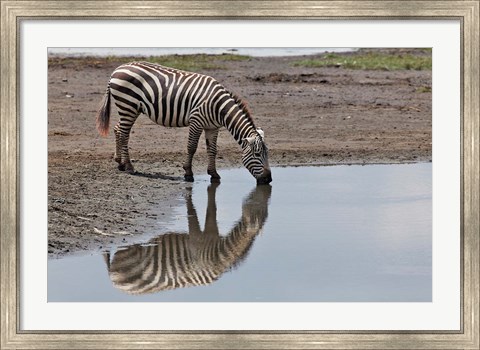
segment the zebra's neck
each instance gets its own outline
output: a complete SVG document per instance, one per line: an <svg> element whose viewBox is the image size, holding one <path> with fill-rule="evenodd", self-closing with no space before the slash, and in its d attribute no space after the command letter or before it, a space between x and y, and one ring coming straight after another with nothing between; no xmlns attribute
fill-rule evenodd
<svg viewBox="0 0 480 350"><path fill-rule="evenodd" d="M245 107L244 107L237 101L233 97L226 106L230 105L230 108L225 108L226 111L223 117L223 125L232 135L237 142L237 143L241 145L244 138L252 136L256 134L256 129L252 119Z"/></svg>

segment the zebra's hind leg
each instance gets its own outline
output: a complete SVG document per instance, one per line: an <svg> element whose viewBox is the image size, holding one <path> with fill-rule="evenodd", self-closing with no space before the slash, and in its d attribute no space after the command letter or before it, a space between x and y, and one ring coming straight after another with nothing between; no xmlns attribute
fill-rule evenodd
<svg viewBox="0 0 480 350"><path fill-rule="evenodd" d="M208 163L207 172L211 177L211 183L220 182L220 175L217 173L216 168L217 143L218 134L220 129L206 129L205 131L206 147L207 145Z"/></svg>
<svg viewBox="0 0 480 350"><path fill-rule="evenodd" d="M116 139L116 152L114 158L117 163L119 163L118 168L119 170L129 172L127 173L133 174L135 171L130 159L129 153L128 146L130 131L137 117L125 119L121 116L119 123L115 126L114 131Z"/></svg>
<svg viewBox="0 0 480 350"><path fill-rule="evenodd" d="M200 126L195 123L191 123L189 129L189 133L187 149L187 153L188 153L186 162L184 163L183 168L185 171L184 179L189 182L193 182L194 180L192 168L192 163L193 157L197 149L198 145L199 139L203 130Z"/></svg>
<svg viewBox="0 0 480 350"><path fill-rule="evenodd" d="M116 151L115 149L114 159L119 165L119 169L122 170L126 170L123 168L124 169L120 169L121 161L121 156L120 137L120 128L119 124L116 124L114 128L114 132L116 145Z"/></svg>

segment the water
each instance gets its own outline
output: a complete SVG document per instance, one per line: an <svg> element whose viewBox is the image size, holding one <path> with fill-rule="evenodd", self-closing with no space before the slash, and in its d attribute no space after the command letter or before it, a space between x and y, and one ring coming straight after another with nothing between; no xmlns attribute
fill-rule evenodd
<svg viewBox="0 0 480 350"><path fill-rule="evenodd" d="M143 301L170 302L180 301L319 302L423 302L432 301L432 163L421 164L279 168L273 168L273 186L255 186L254 180L245 169L221 171L222 183L217 186L210 185L207 178L198 176L184 204L177 209L176 220L152 229L159 236L141 244L123 248L104 254L48 260L48 301ZM176 276L165 283L163 276ZM182 263L189 253L189 264Z"/></svg>
<svg viewBox="0 0 480 350"><path fill-rule="evenodd" d="M144 48L140 47L133 48L115 47L53 47L48 49L49 55L70 56L82 57L83 56L150 56L158 56L178 54L188 55L189 54L235 54L252 56L257 57L286 56L310 55L328 52L347 52L357 50L353 48L261 48L182 48L148 47Z"/></svg>

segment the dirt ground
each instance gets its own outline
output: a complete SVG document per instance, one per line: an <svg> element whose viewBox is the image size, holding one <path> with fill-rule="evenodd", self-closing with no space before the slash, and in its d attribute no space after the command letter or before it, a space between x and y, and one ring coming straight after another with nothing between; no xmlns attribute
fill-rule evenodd
<svg viewBox="0 0 480 350"><path fill-rule="evenodd" d="M111 131L107 138L100 137L95 128L95 118L111 72L119 65L132 59L120 58L116 59L88 58L50 59L48 70L48 237L48 252L51 259L67 255L104 250L110 246L129 242L136 239L160 220L167 220L183 191L192 185L183 181L182 164L185 158L188 132L188 128L167 128L156 125L147 118L140 116L133 128L130 142L131 154L138 174L129 175L118 170L113 160L114 142L112 129L118 118L114 109L111 120ZM340 67L322 68L305 68L291 66L298 57L272 57L235 61L221 62L222 69L198 71L214 77L248 102L257 126L263 127L270 152L270 166L282 166L422 162L431 161L432 121L431 71L385 71L351 70ZM241 150L228 131L222 130L219 135L217 168L241 167ZM194 159L194 173L206 174L206 154L203 140ZM410 53L421 55L431 54L410 49ZM275 186L275 171L271 185Z"/></svg>

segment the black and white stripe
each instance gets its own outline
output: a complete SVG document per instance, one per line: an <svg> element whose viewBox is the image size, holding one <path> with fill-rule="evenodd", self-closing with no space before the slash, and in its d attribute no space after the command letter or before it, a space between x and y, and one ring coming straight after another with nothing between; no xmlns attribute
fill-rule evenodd
<svg viewBox="0 0 480 350"><path fill-rule="evenodd" d="M169 233L158 236L145 245L136 245L117 251L111 260L109 253L105 254L109 275L111 280L115 287L129 294L144 294L185 287L207 285L217 280L226 272L236 267L245 259L251 248L256 237L261 231L267 219L268 213L268 202L271 195L271 186L257 186L243 202L241 218L230 232L223 237L219 234L216 216L215 196L217 184L211 184L208 190L208 202L204 231L200 227L197 214L192 202L191 195L187 197L188 233Z"/></svg>
<svg viewBox="0 0 480 350"><path fill-rule="evenodd" d="M259 183L268 183L272 180L268 160L268 152L265 144L263 131L256 128L250 113L242 101L223 87L220 83L210 76L169 68L146 62L133 62L119 67L112 73L103 102L97 117L97 127L101 135L106 135L108 130L111 100L112 96L121 118L114 128L116 143L115 159L119 164L119 169L133 172L133 167L130 161L128 149L128 142L131 128L140 114L144 114L157 124L170 127L189 127L189 136L187 148L188 156L184 166L186 179L193 181L192 162L201 134L204 130L207 142L208 164L208 172L214 181L220 178L216 170L215 161L217 150L217 140L219 128L224 127L228 130L243 149L243 163Z"/></svg>

